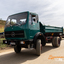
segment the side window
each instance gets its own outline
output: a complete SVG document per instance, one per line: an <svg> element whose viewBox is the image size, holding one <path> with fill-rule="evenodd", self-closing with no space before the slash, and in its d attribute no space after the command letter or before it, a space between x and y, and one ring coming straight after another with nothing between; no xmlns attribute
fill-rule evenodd
<svg viewBox="0 0 64 64"><path fill-rule="evenodd" d="M37 16L36 15L32 15L32 22L37 23Z"/></svg>
<svg viewBox="0 0 64 64"><path fill-rule="evenodd" d="M31 25L33 23L38 23L38 16L36 15L31 15L30 13L29 18L29 24Z"/></svg>

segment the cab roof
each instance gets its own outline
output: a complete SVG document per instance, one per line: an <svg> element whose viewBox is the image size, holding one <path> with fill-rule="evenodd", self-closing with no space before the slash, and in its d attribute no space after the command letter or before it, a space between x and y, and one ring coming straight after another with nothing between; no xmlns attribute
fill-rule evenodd
<svg viewBox="0 0 64 64"><path fill-rule="evenodd" d="M17 13L15 14L9 15L9 17L15 15L23 13L29 13L34 15L38 15L37 14L32 12L26 11L24 12Z"/></svg>

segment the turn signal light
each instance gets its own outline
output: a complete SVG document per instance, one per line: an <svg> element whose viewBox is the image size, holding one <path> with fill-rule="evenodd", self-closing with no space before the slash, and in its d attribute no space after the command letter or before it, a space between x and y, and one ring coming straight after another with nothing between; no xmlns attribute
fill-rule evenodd
<svg viewBox="0 0 64 64"><path fill-rule="evenodd" d="M21 41L20 44L25 44L25 42L23 41Z"/></svg>

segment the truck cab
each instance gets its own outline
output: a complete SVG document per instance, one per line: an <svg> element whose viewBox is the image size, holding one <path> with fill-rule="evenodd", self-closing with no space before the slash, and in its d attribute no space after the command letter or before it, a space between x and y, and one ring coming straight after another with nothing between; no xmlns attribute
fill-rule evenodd
<svg viewBox="0 0 64 64"><path fill-rule="evenodd" d="M24 13L19 13L11 15L7 18L7 20L4 32L5 32L5 38L8 40L32 40L33 39L35 34L40 30L39 26L38 15L34 13L26 12L22 12Z"/></svg>

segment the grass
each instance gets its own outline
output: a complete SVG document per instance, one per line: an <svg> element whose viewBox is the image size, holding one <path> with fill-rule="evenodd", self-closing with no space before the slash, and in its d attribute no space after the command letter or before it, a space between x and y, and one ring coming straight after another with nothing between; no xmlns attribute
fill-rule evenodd
<svg viewBox="0 0 64 64"><path fill-rule="evenodd" d="M0 29L0 33L3 32L4 32L4 27L1 27Z"/></svg>
<svg viewBox="0 0 64 64"><path fill-rule="evenodd" d="M0 25L5 25L6 21L2 20L0 20Z"/></svg>
<svg viewBox="0 0 64 64"><path fill-rule="evenodd" d="M6 21L2 20L0 20L0 33L5 31L4 30L4 29Z"/></svg>
<svg viewBox="0 0 64 64"><path fill-rule="evenodd" d="M0 33L5 31L4 30L4 29L6 21L2 20L0 20ZM0 35L0 50L2 48L4 48L8 46L5 44L3 44L3 40L5 40L5 38L1 38L3 35Z"/></svg>
<svg viewBox="0 0 64 64"><path fill-rule="evenodd" d="M3 40L5 40L5 38L0 38L0 47L1 49L7 47L7 45L5 44L3 44Z"/></svg>

